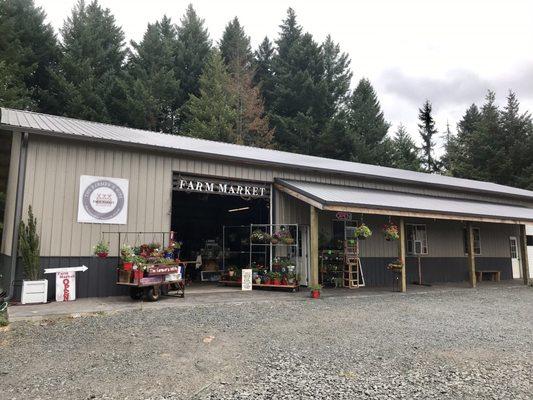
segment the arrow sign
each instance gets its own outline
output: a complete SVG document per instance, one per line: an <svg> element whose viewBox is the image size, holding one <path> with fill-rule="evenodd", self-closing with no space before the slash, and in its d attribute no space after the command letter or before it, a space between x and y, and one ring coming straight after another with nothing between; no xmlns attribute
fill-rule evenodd
<svg viewBox="0 0 533 400"><path fill-rule="evenodd" d="M46 274L53 273L72 272L84 272L88 269L86 266L82 265L83 266L73 267L57 268L53 268L45 269L44 272Z"/></svg>

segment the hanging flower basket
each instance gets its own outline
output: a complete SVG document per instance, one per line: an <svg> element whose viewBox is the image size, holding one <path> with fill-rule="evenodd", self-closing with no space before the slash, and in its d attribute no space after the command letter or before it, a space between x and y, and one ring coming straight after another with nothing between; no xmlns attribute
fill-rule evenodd
<svg viewBox="0 0 533 400"><path fill-rule="evenodd" d="M383 232L387 241L391 241L398 240L399 238L399 233L398 226L391 222L383 226Z"/></svg>
<svg viewBox="0 0 533 400"><path fill-rule="evenodd" d="M355 228L354 235L358 240L364 240L369 237L372 236L372 232L370 228L363 223L360 223L362 224Z"/></svg>
<svg viewBox="0 0 533 400"><path fill-rule="evenodd" d="M93 247L93 252L98 258L103 259L107 258L109 253L109 243L101 240Z"/></svg>

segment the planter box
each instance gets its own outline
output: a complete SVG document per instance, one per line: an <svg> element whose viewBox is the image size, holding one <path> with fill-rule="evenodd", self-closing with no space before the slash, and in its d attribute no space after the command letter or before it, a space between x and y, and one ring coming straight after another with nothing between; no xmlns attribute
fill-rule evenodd
<svg viewBox="0 0 533 400"><path fill-rule="evenodd" d="M22 285L21 304L42 303L47 303L48 280L44 280L30 281L24 280Z"/></svg>

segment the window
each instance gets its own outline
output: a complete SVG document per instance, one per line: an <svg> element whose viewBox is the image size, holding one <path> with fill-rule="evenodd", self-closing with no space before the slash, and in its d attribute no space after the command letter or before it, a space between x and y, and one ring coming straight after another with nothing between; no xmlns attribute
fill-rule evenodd
<svg viewBox="0 0 533 400"><path fill-rule="evenodd" d="M527 238L527 246L533 246L533 235L528 235Z"/></svg>
<svg viewBox="0 0 533 400"><path fill-rule="evenodd" d="M481 245L480 232L480 228L472 228L473 232L474 240L474 254L477 255L481 255ZM468 237L467 230L465 227L463 230L464 254L468 254Z"/></svg>
<svg viewBox="0 0 533 400"><path fill-rule="evenodd" d="M406 224L407 238L407 253L412 255L415 254L428 254L428 247L427 240L426 225L418 224Z"/></svg>

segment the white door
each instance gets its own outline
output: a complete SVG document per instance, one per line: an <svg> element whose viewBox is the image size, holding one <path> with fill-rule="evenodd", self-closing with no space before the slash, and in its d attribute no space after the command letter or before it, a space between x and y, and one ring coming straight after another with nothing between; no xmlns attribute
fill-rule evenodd
<svg viewBox="0 0 533 400"><path fill-rule="evenodd" d="M518 241L516 237L510 237L510 252L512 264L512 268L513 278L517 279L521 278L521 273L519 253Z"/></svg>
<svg viewBox="0 0 533 400"><path fill-rule="evenodd" d="M309 226L299 226L301 251L300 256L298 259L298 270L297 272L300 276L300 284L306 286L308 285L308 280L310 273L309 250Z"/></svg>

